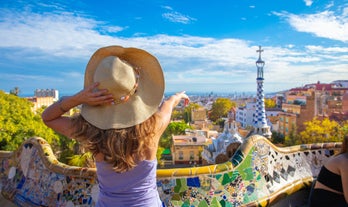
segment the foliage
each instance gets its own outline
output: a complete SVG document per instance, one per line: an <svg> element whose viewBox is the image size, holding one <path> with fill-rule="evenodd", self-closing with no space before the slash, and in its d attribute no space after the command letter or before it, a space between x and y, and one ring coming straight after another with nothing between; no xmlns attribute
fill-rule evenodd
<svg viewBox="0 0 348 207"><path fill-rule="evenodd" d="M341 134L340 136L342 136L343 137L348 134L348 120L347 120L342 123L341 132L340 130Z"/></svg>
<svg viewBox="0 0 348 207"><path fill-rule="evenodd" d="M219 119L215 121L215 124L219 126L221 128L219 129L224 129L225 124L225 120L221 118L219 118Z"/></svg>
<svg viewBox="0 0 348 207"><path fill-rule="evenodd" d="M289 133L284 139L284 143L286 146L290 146L298 144L300 139L300 135L297 132L297 128L296 124L293 124Z"/></svg>
<svg viewBox="0 0 348 207"><path fill-rule="evenodd" d="M296 105L304 105L306 104L302 101L298 100L294 100L293 104Z"/></svg>
<svg viewBox="0 0 348 207"><path fill-rule="evenodd" d="M284 144L285 140L285 138L283 134L275 131L272 131L272 134L271 139L272 143L277 144Z"/></svg>
<svg viewBox="0 0 348 207"><path fill-rule="evenodd" d="M195 103L189 103L184 109L180 108L181 109L175 108L173 109L172 113L171 120L183 120L187 123L189 123L191 118L191 114L192 110L193 110L197 109L201 107L199 104Z"/></svg>
<svg viewBox="0 0 348 207"><path fill-rule="evenodd" d="M74 148L76 143L76 141L59 134L46 126L41 119L41 115L46 107L39 108L35 113L32 110L32 103L25 99L12 94L6 94L2 91L0 91L0 150L16 151L25 140L31 137L36 136L44 138L51 146L53 151L57 155L60 162L67 163L70 157L78 153Z"/></svg>
<svg viewBox="0 0 348 207"><path fill-rule="evenodd" d="M333 142L338 142L342 141L343 137L343 129L336 121L332 121L327 118L321 121L315 118L311 121L303 123L306 127L305 130L300 133L300 136L296 144L309 143L314 143Z"/></svg>
<svg viewBox="0 0 348 207"><path fill-rule="evenodd" d="M74 155L67 159L69 160L68 163L70 165L82 167L94 167L92 155L93 154L89 152L78 155Z"/></svg>
<svg viewBox="0 0 348 207"><path fill-rule="evenodd" d="M180 135L185 134L185 130L188 129L192 129L192 127L188 125L183 121L179 122L171 122L166 129L162 135L160 140L159 145L160 146L164 148L170 148L170 147L172 143L172 135Z"/></svg>
<svg viewBox="0 0 348 207"><path fill-rule="evenodd" d="M265 99L265 108L275 108L276 107L276 103L274 99Z"/></svg>
<svg viewBox="0 0 348 207"><path fill-rule="evenodd" d="M159 145L156 155L156 157L159 165L163 167L164 166L164 162L161 160L163 151L166 149L164 148L160 146Z"/></svg>
<svg viewBox="0 0 348 207"><path fill-rule="evenodd" d="M61 151L59 151L59 156L58 160L61 162L65 163L69 163L69 160L75 155L77 155L82 154L80 150L79 149L79 145L77 141L73 139L68 138L62 135L59 135L59 147Z"/></svg>
<svg viewBox="0 0 348 207"><path fill-rule="evenodd" d="M199 109L201 106L197 103L189 103L187 107L185 107L184 112L184 119L186 123L189 123L191 121L192 111L195 110Z"/></svg>
<svg viewBox="0 0 348 207"><path fill-rule="evenodd" d="M27 139L34 136L38 136L46 139L53 148L59 146L59 136L51 129L46 126L42 121L40 114L35 114L32 110L32 103L25 99L11 94L6 94L2 91L0 91L0 150L5 150L14 151Z"/></svg>
<svg viewBox="0 0 348 207"><path fill-rule="evenodd" d="M182 110L177 109L173 109L171 117L171 120L183 120L184 118L184 111Z"/></svg>
<svg viewBox="0 0 348 207"><path fill-rule="evenodd" d="M15 86L17 87L14 87L14 88L10 90L10 94L17 96L19 95L20 91L19 87Z"/></svg>
<svg viewBox="0 0 348 207"><path fill-rule="evenodd" d="M209 114L209 119L214 122L216 122L218 119L222 117L226 117L231 108L236 106L236 103L227 98L217 98L212 105L212 108Z"/></svg>

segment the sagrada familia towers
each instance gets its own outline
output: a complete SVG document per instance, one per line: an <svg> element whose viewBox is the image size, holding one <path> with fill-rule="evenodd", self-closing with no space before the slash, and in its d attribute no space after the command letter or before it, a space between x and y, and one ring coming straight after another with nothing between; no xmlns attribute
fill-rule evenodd
<svg viewBox="0 0 348 207"><path fill-rule="evenodd" d="M259 134L267 138L271 138L272 133L271 132L270 128L267 124L265 107L264 98L264 93L263 84L264 80L263 73L263 68L265 64L265 63L261 58L261 54L263 51L259 45L259 49L255 52L259 52L259 57L257 61L256 60L257 74L257 79L256 77L257 85L257 89L256 106L256 110L254 120L254 134Z"/></svg>

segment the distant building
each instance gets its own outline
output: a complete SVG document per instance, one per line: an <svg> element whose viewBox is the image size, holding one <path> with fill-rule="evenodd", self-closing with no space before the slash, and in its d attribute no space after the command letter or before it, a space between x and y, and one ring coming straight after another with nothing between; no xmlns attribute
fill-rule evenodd
<svg viewBox="0 0 348 207"><path fill-rule="evenodd" d="M243 141L243 139L239 133L238 134L238 129L237 122L233 121L226 120L223 133L220 134L217 138L212 140L212 143L208 146L205 147L203 152L202 153L203 163L204 165L209 164L217 164L225 162L231 159L237 149Z"/></svg>
<svg viewBox="0 0 348 207"><path fill-rule="evenodd" d="M213 124L212 123L207 117L207 109L203 107L200 108L196 109L195 109L191 111L191 116L190 125L196 129L202 129L213 128Z"/></svg>
<svg viewBox="0 0 348 207"><path fill-rule="evenodd" d="M54 98L49 96L47 97L27 97L26 99L31 102L33 103L32 111L37 111L37 109L41 108L43 106L47 106L45 107L49 106L54 103Z"/></svg>
<svg viewBox="0 0 348 207"><path fill-rule="evenodd" d="M185 135L196 136L203 136L207 138L208 140L208 141L212 138L216 138L219 134L219 132L215 130L210 130L206 128L198 130L196 130L186 129L185 134Z"/></svg>
<svg viewBox="0 0 348 207"><path fill-rule="evenodd" d="M284 135L288 135L293 129L297 134L305 129L304 123L313 120L314 117L316 117L315 97L315 93L312 91L311 95L309 95L305 96L305 100L302 101L304 102L287 102L292 104L283 104L283 108L282 108L284 112L279 115L279 131L277 131L283 134ZM307 91L306 94L308 94Z"/></svg>
<svg viewBox="0 0 348 207"><path fill-rule="evenodd" d="M59 94L58 90L52 89L36 89L34 92L34 96L37 97L53 97L54 102L59 100Z"/></svg>
<svg viewBox="0 0 348 207"><path fill-rule="evenodd" d="M346 88L348 88L348 80L335 80L337 81L333 81L332 84L333 84L337 87Z"/></svg>
<svg viewBox="0 0 348 207"><path fill-rule="evenodd" d="M265 64L265 63L261 58L261 54L263 51L259 45L259 49L256 51L259 53L259 57L257 61L256 60L257 74L257 79L256 77L257 85L256 108L253 127L254 125L254 134L258 134L263 136L267 138L271 138L272 133L269 126L268 125L266 117L266 113L264 99L264 90L263 85L264 79L263 74L263 68Z"/></svg>
<svg viewBox="0 0 348 207"><path fill-rule="evenodd" d="M284 94L283 93L279 93L275 95L276 108L281 108L281 107L285 100Z"/></svg>
<svg viewBox="0 0 348 207"><path fill-rule="evenodd" d="M284 111L280 108L266 108L267 125L269 126L271 131L278 131L279 125L278 123L279 119L278 115Z"/></svg>
<svg viewBox="0 0 348 207"><path fill-rule="evenodd" d="M243 141L243 139L240 133L240 124L235 120L236 116L236 111L233 107L228 114L228 116L224 123L224 131L216 138L212 139L212 143L204 148L204 150L202 153L203 163L204 165L209 164L216 164L225 162L229 160L234 154L237 149ZM242 133L246 133L243 130Z"/></svg>
<svg viewBox="0 0 348 207"><path fill-rule="evenodd" d="M297 115L293 113L282 112L284 113L278 113L279 120L278 124L279 122L278 130L275 130L278 132L284 135L285 136L289 135L292 132L297 133L297 129L296 125L297 121Z"/></svg>
<svg viewBox="0 0 348 207"><path fill-rule="evenodd" d="M201 107L202 108L195 109L191 111L191 120L192 122L199 121L206 121L207 119L207 110L205 108Z"/></svg>
<svg viewBox="0 0 348 207"><path fill-rule="evenodd" d="M249 126L253 126L254 121L255 117L256 107L256 103L254 102L249 102L243 107L238 107L236 110L236 121L240 123L241 125L241 127L246 128Z"/></svg>
<svg viewBox="0 0 348 207"><path fill-rule="evenodd" d="M342 100L342 111L345 112L343 113L348 112L348 92L347 92L343 95Z"/></svg>
<svg viewBox="0 0 348 207"><path fill-rule="evenodd" d="M173 165L198 165L202 164L201 152L203 151L204 146L208 144L209 143L206 137L201 135L174 135L172 136L173 144L171 148L173 163Z"/></svg>
<svg viewBox="0 0 348 207"><path fill-rule="evenodd" d="M288 135L290 132L295 130L298 133L306 129L305 128L304 123L310 121L314 118L322 119L327 118L339 121L344 120L348 113L348 90L347 85L348 81L341 80L339 81L335 81L329 84L321 83L319 82L311 84L307 84L303 87L293 88L285 92L285 100L282 106L283 113L279 114L279 127L278 131L284 135Z"/></svg>
<svg viewBox="0 0 348 207"><path fill-rule="evenodd" d="M49 106L55 102L59 100L59 94L58 90L52 89L36 89L34 92L34 97L26 97L27 100L33 103L33 108L31 109L35 112L38 109L44 106L48 107Z"/></svg>

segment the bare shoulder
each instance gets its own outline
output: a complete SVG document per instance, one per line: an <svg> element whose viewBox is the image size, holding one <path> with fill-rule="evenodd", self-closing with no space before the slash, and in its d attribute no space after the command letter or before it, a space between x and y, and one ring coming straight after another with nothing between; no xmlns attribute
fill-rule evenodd
<svg viewBox="0 0 348 207"><path fill-rule="evenodd" d="M344 153L337 156L338 161L339 159L340 164L344 165L344 168L345 166L348 170L348 153Z"/></svg>
<svg viewBox="0 0 348 207"><path fill-rule="evenodd" d="M336 172L336 173L341 170L338 170L344 166L342 165L348 166L348 159L344 154L341 154L337 155L330 157L328 161L325 163L325 167L331 171Z"/></svg>
<svg viewBox="0 0 348 207"><path fill-rule="evenodd" d="M348 153L343 153L345 154L340 154L336 156L331 159L331 163L337 167L337 168L342 170L339 170L347 173L348 173Z"/></svg>

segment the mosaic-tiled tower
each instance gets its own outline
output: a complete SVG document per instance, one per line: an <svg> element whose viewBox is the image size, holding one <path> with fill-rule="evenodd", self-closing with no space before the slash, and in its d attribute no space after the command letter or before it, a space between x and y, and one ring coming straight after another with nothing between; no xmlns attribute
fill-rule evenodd
<svg viewBox="0 0 348 207"><path fill-rule="evenodd" d="M263 51L259 45L259 49L255 52L259 52L259 58L256 62L257 70L257 94L256 107L256 111L254 119L254 132L255 134L259 134L266 137L267 138L271 138L272 132L271 134L270 128L267 124L265 108L264 97L263 80L264 82L263 73L263 68L265 64L265 63L261 58L261 54Z"/></svg>

